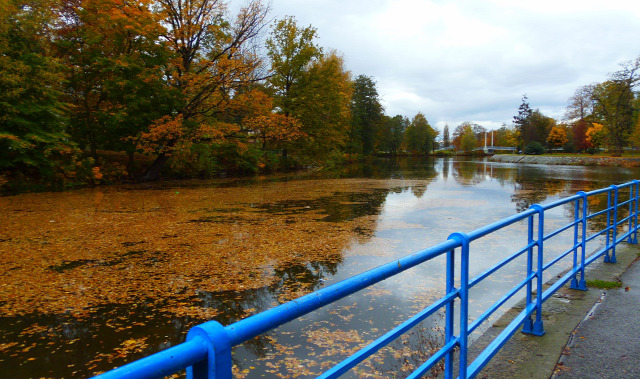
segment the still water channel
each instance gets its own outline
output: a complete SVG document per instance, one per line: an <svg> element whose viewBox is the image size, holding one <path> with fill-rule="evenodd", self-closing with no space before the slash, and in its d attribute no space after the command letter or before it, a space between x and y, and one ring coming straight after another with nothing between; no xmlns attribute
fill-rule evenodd
<svg viewBox="0 0 640 379"><path fill-rule="evenodd" d="M57 193L25 194L0 198L0 372L7 377L86 377L183 342L189 328L211 318L225 325L442 241L455 231L467 232L527 209L533 203L545 203L583 190L587 191L640 178L640 170L614 167L585 167L502 164L479 160L439 159L415 160L379 160L331 174L276 175L252 178L115 186ZM444 286L444 261L436 259L240 346L233 351L236 377L314 377L443 294ZM397 377L427 358L442 339L441 315L433 316L382 353L363 363L350 377ZM513 226L504 239L479 242L472 252L472 275L480 273L521 246L525 224ZM487 304L497 299L522 278L524 262L515 262L472 291L471 317L477 317ZM574 216L570 206L549 215L547 223L560 225Z"/></svg>

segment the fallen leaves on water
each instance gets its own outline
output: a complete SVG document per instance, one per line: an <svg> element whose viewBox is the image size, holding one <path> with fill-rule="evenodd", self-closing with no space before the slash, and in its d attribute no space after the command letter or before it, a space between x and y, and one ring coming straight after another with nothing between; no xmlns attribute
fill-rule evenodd
<svg viewBox="0 0 640 379"><path fill-rule="evenodd" d="M187 320L192 324L219 317L228 311L202 300L211 294L232 293L277 287L277 302L291 300L315 290L320 282L320 276L310 281L301 272L287 278L286 268L320 262L336 266L342 259L345 248L371 239L380 206L391 189L410 186L413 181L385 180L340 179L264 183L248 187L229 185L181 187L118 186L57 193L26 194L0 198L0 287L0 312L6 318L18 318L30 315L61 315L61 319L94 322L96 312L109 304L130 307L133 315L143 308L155 309L164 316ZM120 345L95 357L86 367L97 370L113 367L108 362L142 352L148 343L144 338L125 339ZM21 338L36 338L46 346L65 337L66 346L51 346L56 351L63 351L75 341L65 336L65 324L53 328L35 323L22 329ZM128 321L126 315L118 319L106 319L105 324L115 333L125 332L135 327L144 327L146 320ZM22 346L19 341L1 341L0 352L32 349L31 344ZM291 359L281 364L302 373L312 370L311 360L301 368L298 361ZM237 317L242 318L259 311L256 307L239 307ZM359 340L357 335L339 335L335 337ZM340 313L344 321L350 320L350 315ZM349 351L352 347L342 346L342 350ZM237 374L246 374L242 368Z"/></svg>

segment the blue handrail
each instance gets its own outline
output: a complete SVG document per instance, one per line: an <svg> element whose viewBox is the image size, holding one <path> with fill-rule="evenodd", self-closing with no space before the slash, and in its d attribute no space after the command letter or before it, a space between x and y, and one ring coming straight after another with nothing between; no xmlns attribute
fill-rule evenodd
<svg viewBox="0 0 640 379"><path fill-rule="evenodd" d="M637 243L640 181L634 181L589 192L579 192L573 196L542 205L535 204L525 211L467 233L454 233L444 242L368 271L224 327L216 321L210 321L192 328L188 333L186 342L100 375L100 379L119 378L159 378L186 369L188 378L232 378L231 352L233 347L306 314L439 256L446 255L446 293L429 306L324 373L320 378L334 378L343 374L396 339L426 318L438 311L444 311L445 317L444 345L411 374L410 378L421 377L444 359L445 378L452 378L454 371L462 378L474 378L489 361L521 326L523 333L543 336L542 303L569 281L572 289L586 290L585 267L600 257L610 263L616 263L616 245L622 242ZM470 264L469 255L474 241L520 222L527 222L527 243L511 255L474 278L469 278ZM525 277L469 325L469 290L515 259L526 254L527 270ZM526 286L526 306L507 327L469 365L468 360L469 335L499 308ZM545 234L545 212L573 202L574 220ZM573 228L573 247L553 257L545 257L545 242ZM572 269L543 292L544 272L572 253ZM589 213L589 198L606 194L607 200L605 210ZM606 244L590 256L586 257L587 243L603 235ZM455 306L459 306L458 335L455 331ZM604 228L598 230L595 220L606 219ZM456 264L456 250L460 250L460 263ZM627 192L628 199L620 202L620 196ZM587 236L587 225L596 231ZM621 210L629 214L618 220ZM460 288L455 287L456 276L460 281ZM545 258L551 258L545 265Z"/></svg>

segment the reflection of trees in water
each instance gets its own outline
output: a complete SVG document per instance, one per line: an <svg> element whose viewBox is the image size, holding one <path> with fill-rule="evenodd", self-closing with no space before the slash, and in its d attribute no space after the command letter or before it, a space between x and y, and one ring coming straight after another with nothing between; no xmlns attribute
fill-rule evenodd
<svg viewBox="0 0 640 379"><path fill-rule="evenodd" d="M444 172L446 166L448 171L448 164L452 165L453 175L457 183L464 186L470 186L479 184L487 180L497 180L500 185L503 186L507 183L514 181L517 176L518 170L514 168L496 167L491 163L474 161L444 161L443 172Z"/></svg>
<svg viewBox="0 0 640 379"><path fill-rule="evenodd" d="M511 197L513 202L516 204L516 210L518 213L527 210L531 205L544 203L548 197L563 193L567 187L567 182L559 179L545 179L541 178L538 180L519 178L514 182L514 192Z"/></svg>
<svg viewBox="0 0 640 379"><path fill-rule="evenodd" d="M442 176L445 181L448 179L450 166L451 166L451 159L449 158L443 158L442 163Z"/></svg>
<svg viewBox="0 0 640 379"><path fill-rule="evenodd" d="M428 157L406 158L395 158L377 158L368 160L354 164L348 165L333 173L340 177L370 178L383 179L396 178L407 179L416 178L428 180L435 177L439 174L436 169L436 159Z"/></svg>
<svg viewBox="0 0 640 379"><path fill-rule="evenodd" d="M469 186L477 184L487 180L484 174L483 165L477 163L473 161L454 161L453 163L454 177L457 183L464 186Z"/></svg>

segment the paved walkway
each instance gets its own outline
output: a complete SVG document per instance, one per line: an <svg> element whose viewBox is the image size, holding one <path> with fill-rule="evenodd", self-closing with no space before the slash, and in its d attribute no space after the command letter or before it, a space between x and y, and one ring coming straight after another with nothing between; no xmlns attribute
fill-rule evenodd
<svg viewBox="0 0 640 379"><path fill-rule="evenodd" d="M540 337L516 333L486 366L477 378L538 378L542 379L557 378L640 378L640 310L640 264L637 260L640 252L640 245L622 245L618 248L616 264L595 263L587 268L587 280L598 279L605 281L622 281L622 289L605 291L595 288L584 291L572 290L565 286L561 289L543 305L543 319L545 335ZM516 306L497 321L470 349L470 361L489 343L496 337L521 309Z"/></svg>
<svg viewBox="0 0 640 379"><path fill-rule="evenodd" d="M640 265L637 261L621 275L622 288L607 291L603 298L580 324L571 338L556 368L554 377L563 378L640 378Z"/></svg>

